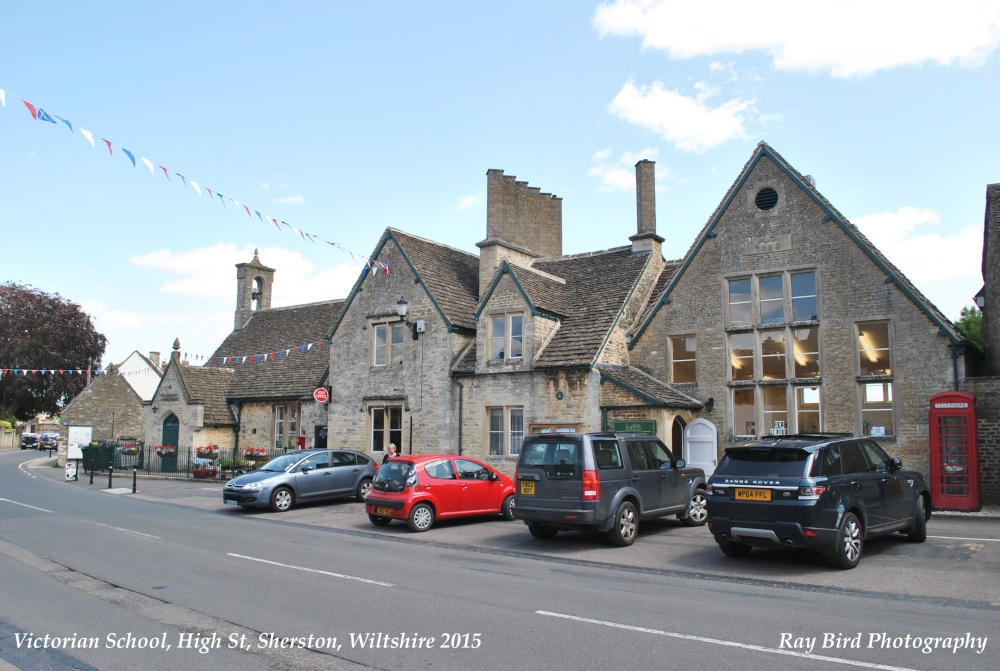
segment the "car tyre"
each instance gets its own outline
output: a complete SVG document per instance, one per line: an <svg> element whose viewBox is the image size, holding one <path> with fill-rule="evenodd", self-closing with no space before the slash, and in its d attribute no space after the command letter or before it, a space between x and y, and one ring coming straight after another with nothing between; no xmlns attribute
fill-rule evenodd
<svg viewBox="0 0 1000 671"><path fill-rule="evenodd" d="M372 480L365 478L358 485L355 496L358 501L364 502L372 488Z"/></svg>
<svg viewBox="0 0 1000 671"><path fill-rule="evenodd" d="M727 540L718 543L721 551L728 557L739 558L745 557L749 555L752 549L752 546L741 542Z"/></svg>
<svg viewBox="0 0 1000 671"><path fill-rule="evenodd" d="M514 515L515 499L514 495L512 494L505 498L501 507L501 514L504 519L509 521L515 519Z"/></svg>
<svg viewBox="0 0 1000 671"><path fill-rule="evenodd" d="M607 538L609 543L614 546L623 547L631 545L634 541L637 534L638 526L638 515L635 507L630 501L624 501L619 506L615 514L612 527L607 532Z"/></svg>
<svg viewBox="0 0 1000 671"><path fill-rule="evenodd" d="M278 512L285 512L292 508L294 500L291 490L286 487L280 487L275 489L270 498L269 506L271 511Z"/></svg>
<svg viewBox="0 0 1000 671"><path fill-rule="evenodd" d="M528 524L529 531L534 538L542 540L552 539L557 535L558 531L557 529L536 523Z"/></svg>
<svg viewBox="0 0 1000 671"><path fill-rule="evenodd" d="M922 495L917 497L915 504L913 527L906 531L907 539L911 542L924 542L927 537L925 501Z"/></svg>
<svg viewBox="0 0 1000 671"><path fill-rule="evenodd" d="M708 518L707 507L707 497L705 489L695 489L695 491L691 498L686 516L679 519L685 526L692 527L702 526L706 523Z"/></svg>
<svg viewBox="0 0 1000 671"><path fill-rule="evenodd" d="M846 513L838 530L834 554L828 559L835 568L852 569L856 567L861 559L863 551L863 528L857 516L852 513Z"/></svg>
<svg viewBox="0 0 1000 671"><path fill-rule="evenodd" d="M391 518L369 514L369 519L372 524L376 526L382 527L386 526L391 522Z"/></svg>
<svg viewBox="0 0 1000 671"><path fill-rule="evenodd" d="M419 503L412 508L408 520L408 525L411 530L417 532L423 532L429 530L433 524L435 516L433 508L428 503Z"/></svg>

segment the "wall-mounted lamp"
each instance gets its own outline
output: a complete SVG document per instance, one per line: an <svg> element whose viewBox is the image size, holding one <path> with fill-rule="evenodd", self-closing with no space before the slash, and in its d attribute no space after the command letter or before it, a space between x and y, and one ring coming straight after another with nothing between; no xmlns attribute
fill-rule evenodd
<svg viewBox="0 0 1000 671"><path fill-rule="evenodd" d="M633 333L631 331L627 331L625 334L625 339L626 345L631 345L632 342L634 337Z"/></svg>
<svg viewBox="0 0 1000 671"><path fill-rule="evenodd" d="M706 401L704 405L705 410L707 413L711 413L713 411L715 402L713 397L709 397Z"/></svg>
<svg viewBox="0 0 1000 671"><path fill-rule="evenodd" d="M154 406L152 407L152 411L154 414L158 412L158 407Z"/></svg>
<svg viewBox="0 0 1000 671"><path fill-rule="evenodd" d="M425 331L425 324L423 320L418 320L415 322L411 322L406 319L408 304L404 297L401 296L396 305L397 307L397 314L400 318L400 321L407 325L411 330L413 340L418 340L419 334Z"/></svg>

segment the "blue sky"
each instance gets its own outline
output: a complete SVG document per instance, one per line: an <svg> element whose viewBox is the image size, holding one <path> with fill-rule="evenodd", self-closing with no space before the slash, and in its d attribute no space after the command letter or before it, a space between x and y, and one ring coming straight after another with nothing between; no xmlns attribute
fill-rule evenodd
<svg viewBox="0 0 1000 671"><path fill-rule="evenodd" d="M682 257L761 139L803 173L953 321L979 288L985 186L999 181L1000 3L954 1L945 12L930 2L637 2L373 3L343 2L37 2L5 0L0 5L0 90L0 214L3 236L0 282L15 280L79 302L110 341L105 361L121 362L131 351L168 353L175 337L196 364L233 329L236 263L250 260L256 247L263 262L275 269L274 307L345 297L362 266L349 252L367 256L388 225L473 253L485 234L486 170L497 168L563 199L564 252L575 253L626 245L635 228L634 164L643 157L656 161L658 228L667 258ZM71 123L35 121L22 100ZM282 231L247 214L242 205L288 223ZM302 239L298 229L339 246Z"/></svg>

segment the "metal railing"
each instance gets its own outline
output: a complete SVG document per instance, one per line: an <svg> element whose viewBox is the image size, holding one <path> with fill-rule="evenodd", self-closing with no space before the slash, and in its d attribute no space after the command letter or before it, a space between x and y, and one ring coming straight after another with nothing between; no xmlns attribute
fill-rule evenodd
<svg viewBox="0 0 1000 671"><path fill-rule="evenodd" d="M162 449L158 450L137 440L121 439L114 441L96 442L82 448L83 456L80 466L81 472L107 473L111 472L125 476L132 474L174 478L224 481L241 474L254 470L273 458L292 450L286 449L256 450L251 454L247 448L231 449L217 448L213 451L207 451L203 448L175 448L171 451Z"/></svg>

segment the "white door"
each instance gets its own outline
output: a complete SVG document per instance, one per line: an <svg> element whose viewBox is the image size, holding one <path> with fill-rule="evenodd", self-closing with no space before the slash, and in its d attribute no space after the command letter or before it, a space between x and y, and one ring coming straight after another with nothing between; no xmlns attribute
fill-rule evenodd
<svg viewBox="0 0 1000 671"><path fill-rule="evenodd" d="M683 454L688 466L702 468L707 477L711 476L717 464L718 451L717 436L717 430L714 424L703 418L697 418L685 427L684 433Z"/></svg>

